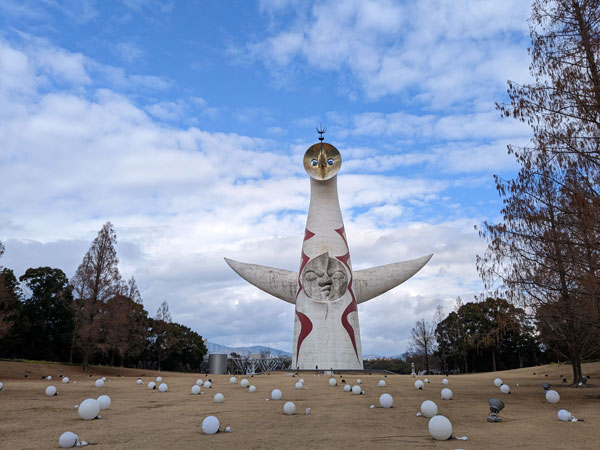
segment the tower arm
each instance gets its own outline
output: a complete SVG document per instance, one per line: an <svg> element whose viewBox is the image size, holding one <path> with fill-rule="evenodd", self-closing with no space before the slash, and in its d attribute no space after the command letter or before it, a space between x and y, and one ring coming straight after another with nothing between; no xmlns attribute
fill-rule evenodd
<svg viewBox="0 0 600 450"><path fill-rule="evenodd" d="M430 254L425 256L407 261L389 264L361 270L354 271L354 287L357 303L362 303L378 296L397 286L410 278L420 270L431 258L434 254Z"/></svg>
<svg viewBox="0 0 600 450"><path fill-rule="evenodd" d="M224 258L228 265L241 277L250 283L263 291L289 303L295 304L298 285L298 273L296 272L273 268L265 266L240 262Z"/></svg>

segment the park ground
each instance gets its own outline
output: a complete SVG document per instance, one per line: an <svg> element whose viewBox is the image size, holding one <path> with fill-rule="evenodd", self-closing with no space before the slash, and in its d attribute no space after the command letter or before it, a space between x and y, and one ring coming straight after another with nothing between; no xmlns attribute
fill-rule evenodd
<svg viewBox="0 0 600 450"><path fill-rule="evenodd" d="M291 373L270 373L247 378L258 390L252 394L238 384L230 384L228 375L208 375L160 372L169 390L165 393L147 389L146 384L160 375L157 371L92 366L88 375L78 366L43 363L0 361L0 379L4 384L4 390L0 391L0 449L58 449L58 438L65 431L72 431L99 449L364 449L486 449L600 449L600 362L584 364L583 373L591 376L588 388L572 388L561 382L561 375L570 380L571 366L558 364L500 372L449 376L449 387L453 392L453 400L441 401L442 376L430 376L424 390L414 389L414 377L376 373L337 374L338 386L329 387L328 376L305 372L299 374L305 381L303 390L294 389L298 378ZM467 436L468 440L433 441L428 432L427 419L415 415L426 398L438 403L439 412L452 420L454 436ZM86 421L79 418L75 405L87 398L95 398L103 394L110 395L112 402L110 408L101 412L101 419ZM488 400L496 396L505 402L501 423L487 423ZM231 427L231 433L203 434L201 424L207 415L218 416L222 428ZM190 390L197 378L211 378L213 386L201 395L191 395ZM558 404L547 404L541 385L548 381L562 398ZM361 378L364 395L355 395L343 391L341 380L353 384ZM556 412L563 407L584 422L559 422ZM394 396L393 409L379 408L379 396L384 392ZM492 383L499 376L512 390L511 394L502 394ZM297 408L296 416L283 415L283 403L293 401ZM284 393L281 401L266 400L276 387ZM49 384L57 387L59 395L50 398L43 393ZM225 395L225 402L218 404L212 401L217 391ZM96 388L93 381L101 377L108 378L103 388ZM62 383L59 375L70 377L69 384ZM380 379L386 380L387 387L376 386ZM144 385L135 384L138 377L143 377ZM52 382L41 378L49 375L53 377ZM311 408L311 415L305 415L306 408Z"/></svg>

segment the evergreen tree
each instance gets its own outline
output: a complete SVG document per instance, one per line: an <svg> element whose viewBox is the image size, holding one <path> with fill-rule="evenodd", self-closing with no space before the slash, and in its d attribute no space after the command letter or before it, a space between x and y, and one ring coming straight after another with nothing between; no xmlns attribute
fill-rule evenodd
<svg viewBox="0 0 600 450"><path fill-rule="evenodd" d="M3 343L0 347L5 347L0 350L0 354L5 356L10 355L9 349L13 347L4 340L9 340L11 332L14 332L13 327L17 321L20 315L21 307L20 303L21 291L17 280L12 270L0 267L0 339Z"/></svg>
<svg viewBox="0 0 600 450"><path fill-rule="evenodd" d="M72 289L65 274L62 270L48 267L29 268L19 279L32 294L24 299L21 321L27 321L27 329L22 337L23 345L21 349L21 356L31 359L57 361L67 361L69 354L69 348L72 338L74 323L74 317Z"/></svg>

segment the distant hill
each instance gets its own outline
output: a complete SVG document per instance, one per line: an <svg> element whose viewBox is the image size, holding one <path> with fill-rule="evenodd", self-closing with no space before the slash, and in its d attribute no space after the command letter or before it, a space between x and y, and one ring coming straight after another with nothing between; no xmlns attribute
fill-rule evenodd
<svg viewBox="0 0 600 450"><path fill-rule="evenodd" d="M250 354L254 354L261 353L266 351L270 351L271 356L279 357L279 356L291 358L291 353L281 350L265 346L259 346L259 345L244 347L231 347L207 341L207 348L209 353L225 353L229 355L234 352L240 355L249 356Z"/></svg>
<svg viewBox="0 0 600 450"><path fill-rule="evenodd" d="M363 355L363 360L369 360L386 358L389 359L402 359L402 355L394 355L390 356L371 354L366 354L368 355Z"/></svg>

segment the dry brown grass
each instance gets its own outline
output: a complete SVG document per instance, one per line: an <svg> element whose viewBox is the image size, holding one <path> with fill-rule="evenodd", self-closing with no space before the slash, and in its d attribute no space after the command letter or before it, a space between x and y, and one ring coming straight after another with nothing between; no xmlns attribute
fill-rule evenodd
<svg viewBox="0 0 600 450"><path fill-rule="evenodd" d="M228 384L229 376L211 376L214 386L203 395L190 395L190 389L199 375L161 372L170 392L161 393L136 384L136 377L143 375L145 384L158 376L156 371L92 367L93 377L87 376L79 367L0 361L0 381L4 382L5 390L0 392L0 449L58 449L58 438L63 431L73 431L83 439L105 449L278 449L282 448L363 449L600 449L600 386L583 389L568 388L560 383L560 375L570 376L570 366L554 365L503 372L453 376L449 378L454 400L440 401L441 376L429 376L430 382L422 392L413 387L414 379L409 376L388 376L386 388L377 388L377 382L384 377L378 374L342 375L350 383L361 377L366 395L357 396L344 392L340 384L334 388L328 386L328 377L304 372L305 389L293 389L297 378L282 373L256 376L248 380L258 388L252 395L238 385ZM455 436L468 436L468 441L435 441L428 435L427 419L415 416L425 398L434 400L442 413L453 422ZM80 419L74 406L89 397L95 398L102 394L110 395L112 403L99 420L85 421ZM502 423L487 424L487 400L494 395L506 403ZM202 434L201 422L206 415L217 415L222 427L231 426L232 433ZM541 383L545 381L553 384L562 397L558 406L545 403ZM566 423L558 421L556 414L560 408L565 408L586 422ZM600 384L600 363L584 364L584 373L591 375L591 384ZM394 409L378 408L378 397L385 391L394 397ZM497 375L512 387L512 395L502 395L492 382ZM282 411L284 401L296 402L298 415L286 416ZM283 390L283 401L266 401L274 387ZM48 397L43 394L50 383L58 388L59 396ZM94 379L105 376L109 379L103 388L94 388ZM215 404L212 398L218 391L225 395L225 403ZM70 384L60 383L60 373L71 378ZM44 375L53 375L52 382L40 379ZM313 410L310 416L303 413L309 406Z"/></svg>

